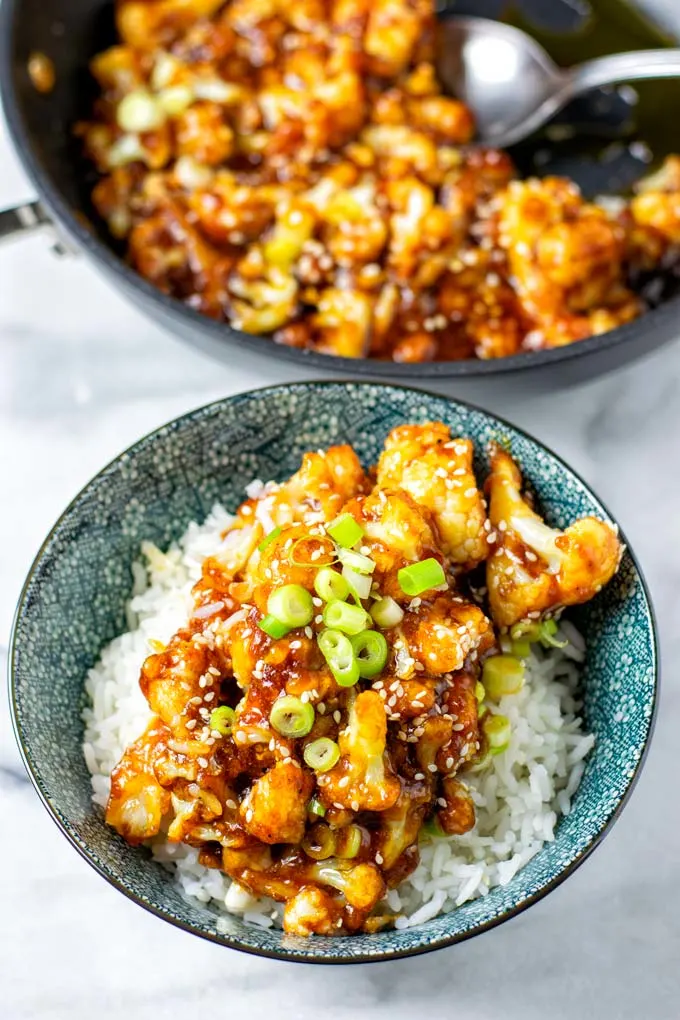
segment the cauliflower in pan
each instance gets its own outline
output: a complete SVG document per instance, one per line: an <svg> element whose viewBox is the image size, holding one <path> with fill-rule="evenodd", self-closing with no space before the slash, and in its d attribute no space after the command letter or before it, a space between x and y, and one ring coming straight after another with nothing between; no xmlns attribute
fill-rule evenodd
<svg viewBox="0 0 680 1020"><path fill-rule="evenodd" d="M568 344L618 327L646 310L642 273L671 271L678 259L677 157L670 158L660 176L652 175L620 212L585 200L567 177L520 180L509 154L474 144L474 114L461 100L444 94L437 73L436 7L432 0L310 0L116 0L116 40L89 63L97 91L88 120L74 127L99 178L92 189L93 205L137 272L157 288L205 315L286 346L341 357L389 360L400 363L508 357L523 351ZM455 508L449 524L459 557L480 558L473 517L471 535L461 534ZM437 481L429 498L441 503Z"/></svg>
<svg viewBox="0 0 680 1020"><path fill-rule="evenodd" d="M200 863L223 870L236 884L235 896L269 896L283 903L284 930L301 936L375 931L394 921L383 898L418 866L420 835L456 838L475 827L475 805L465 777L469 769L484 769L488 755L503 753L508 738L489 729L485 698L495 696L489 671L510 626L591 598L615 573L623 549L613 526L589 516L560 531L548 527L523 493L520 471L505 449L493 448L485 498L474 470L472 441L453 436L442 422L397 427L388 437L376 469L366 471L349 445L304 454L300 468L287 482L255 483L194 584L187 621L164 645L156 641L141 667L140 686L152 715L145 732L128 747L112 773L106 820L130 843L139 844L158 836L199 849ZM172 571L173 561L151 545L145 551L155 571ZM384 59L375 43L376 68ZM486 569L487 591L478 582ZM522 664L510 658L517 675Z"/></svg>

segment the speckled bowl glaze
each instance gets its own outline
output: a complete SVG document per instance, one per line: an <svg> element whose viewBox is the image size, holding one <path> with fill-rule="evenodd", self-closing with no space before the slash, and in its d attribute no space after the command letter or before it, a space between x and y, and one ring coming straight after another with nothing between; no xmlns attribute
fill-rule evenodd
<svg viewBox="0 0 680 1020"><path fill-rule="evenodd" d="M589 605L572 616L587 640L588 656L583 678L586 725L597 737L570 815L559 823L556 837L506 886L416 928L345 938L314 937L308 940L246 925L234 916L226 933L217 932L214 909L183 899L166 871L150 860L145 850L129 848L104 822L101 812L91 804L89 778L81 752L83 681L103 645L125 629L124 604L131 587L131 566L145 537L165 548L193 519L202 520L216 500L235 510L250 479L283 479L296 470L303 452L339 442L351 442L365 464L374 464L386 434L397 424L439 419L477 443L479 472L485 473L485 449L492 438L509 443L551 524L562 527L583 514L610 515L589 489L563 462L526 434L478 409L416 390L379 385L330 382L273 387L225 399L173 421L123 453L90 482L67 509L46 540L31 569L18 606L10 657L10 692L17 737L36 791L65 835L96 870L122 892L158 916L215 942L256 954L299 961L345 963L391 959L446 946L486 930L528 907L573 872L603 837L625 804L641 767L652 729L657 695L657 649L652 608L642 575L629 549L615 580Z"/></svg>

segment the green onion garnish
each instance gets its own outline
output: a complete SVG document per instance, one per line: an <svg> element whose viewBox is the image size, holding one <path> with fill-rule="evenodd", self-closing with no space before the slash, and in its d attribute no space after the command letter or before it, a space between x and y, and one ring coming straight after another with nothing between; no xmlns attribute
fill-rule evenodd
<svg viewBox="0 0 680 1020"><path fill-rule="evenodd" d="M370 614L377 625L383 629L389 629L399 624L402 620L404 616L404 612L397 602L390 596L385 596L377 601L370 610Z"/></svg>
<svg viewBox="0 0 680 1020"><path fill-rule="evenodd" d="M497 655L486 659L483 666L482 675L482 681L486 692L492 699L497 700L505 696L518 693L522 688L524 684L525 673L523 664L515 657L508 655Z"/></svg>
<svg viewBox="0 0 680 1020"><path fill-rule="evenodd" d="M349 638L341 632L333 630L325 630L318 636L318 645L337 683L343 687L350 687L356 684L360 678L359 666L356 660Z"/></svg>
<svg viewBox="0 0 680 1020"><path fill-rule="evenodd" d="M333 600L326 605L323 614L323 622L329 629L340 631L346 634L354 635L368 628L371 622L368 613L362 607L337 600Z"/></svg>
<svg viewBox="0 0 680 1020"><path fill-rule="evenodd" d="M224 736L229 735L232 731L233 722L235 715L234 709L227 706L220 706L211 711L209 722L210 729L218 732Z"/></svg>
<svg viewBox="0 0 680 1020"><path fill-rule="evenodd" d="M297 566L321 568L337 562L335 547L330 538L307 535L299 538L294 542L289 553L289 561ZM325 560L321 560L324 555L329 557Z"/></svg>
<svg viewBox="0 0 680 1020"><path fill-rule="evenodd" d="M273 591L268 599L267 606L268 613L275 617L290 629L306 626L312 620L314 613L314 608L311 594L302 585L288 584Z"/></svg>
<svg viewBox="0 0 680 1020"><path fill-rule="evenodd" d="M486 692L484 687L481 682L477 681L475 685L475 695L477 702L481 704L484 700Z"/></svg>
<svg viewBox="0 0 680 1020"><path fill-rule="evenodd" d="M430 589L438 587L446 582L445 574L440 562L432 557L400 569L397 576L400 586L406 595L414 597Z"/></svg>
<svg viewBox="0 0 680 1020"><path fill-rule="evenodd" d="M355 545L364 534L364 530L349 513L343 513L326 527L326 531L340 547L348 549Z"/></svg>
<svg viewBox="0 0 680 1020"><path fill-rule="evenodd" d="M282 527L277 526L267 534L258 546L258 551L262 552L282 533Z"/></svg>
<svg viewBox="0 0 680 1020"><path fill-rule="evenodd" d="M482 726L488 742L490 753L493 755L499 754L507 749L511 735L511 725L509 719L503 715L492 715L490 714L485 717Z"/></svg>
<svg viewBox="0 0 680 1020"><path fill-rule="evenodd" d="M279 639L288 634L291 628L284 623L272 614L267 614L258 624L259 628L274 639Z"/></svg>
<svg viewBox="0 0 680 1020"><path fill-rule="evenodd" d="M446 835L439 822L436 815L432 815L428 820L424 822L420 829L420 833L431 838L442 838Z"/></svg>
<svg viewBox="0 0 680 1020"><path fill-rule="evenodd" d="M342 570L342 576L347 584L351 593L356 600L360 601L369 597L372 585L372 579L370 575L362 574L345 565Z"/></svg>
<svg viewBox="0 0 680 1020"><path fill-rule="evenodd" d="M277 698L271 709L269 719L272 726L279 734L286 737L297 738L305 736L311 731L314 721L315 715L313 706L308 702L302 702L299 698L289 695Z"/></svg>
<svg viewBox="0 0 680 1020"><path fill-rule="evenodd" d="M311 768L318 772L324 772L332 768L337 762L340 756L340 751L337 743L328 737L322 737L306 745L304 749L303 755L305 763Z"/></svg>
<svg viewBox="0 0 680 1020"><path fill-rule="evenodd" d="M569 642L557 640L554 635L559 631L555 619L550 618L541 622L525 621L514 624L510 631L510 637L516 645L522 638L529 643L539 642L546 648L554 647L561 648L566 646Z"/></svg>
<svg viewBox="0 0 680 1020"><path fill-rule="evenodd" d="M347 549L340 548L338 551L338 557L342 564L361 574L372 574L376 567L376 563L369 557L360 553Z"/></svg>
<svg viewBox="0 0 680 1020"><path fill-rule="evenodd" d="M365 630L349 638L358 664L360 676L364 678L372 678L383 670L387 661L388 653L388 647L387 642L383 634L375 630Z"/></svg>
<svg viewBox="0 0 680 1020"><path fill-rule="evenodd" d="M326 808L318 798L313 797L308 804L308 814L314 817L323 818L326 813Z"/></svg>
<svg viewBox="0 0 680 1020"><path fill-rule="evenodd" d="M318 822L309 829L304 838L301 845L306 855L314 860L324 860L334 855L335 850L335 837L333 831L324 822Z"/></svg>
<svg viewBox="0 0 680 1020"><path fill-rule="evenodd" d="M314 581L314 587L316 592L323 601L328 602L335 600L344 601L349 594L350 589L347 580L340 574L328 567L323 567L318 573Z"/></svg>
<svg viewBox="0 0 680 1020"><path fill-rule="evenodd" d="M354 859L360 852L363 840L363 836L361 828L358 825L352 824L340 830L336 836L336 848L335 852L336 856L342 859Z"/></svg>
<svg viewBox="0 0 680 1020"><path fill-rule="evenodd" d="M512 654L519 659L525 659L529 657L531 653L531 646L529 640L514 640L510 644L510 650Z"/></svg>
<svg viewBox="0 0 680 1020"><path fill-rule="evenodd" d="M560 641L554 637L558 630L558 625L554 619L550 618L543 621L540 626L540 639L544 647L550 647L561 648L566 647L568 641L564 640Z"/></svg>

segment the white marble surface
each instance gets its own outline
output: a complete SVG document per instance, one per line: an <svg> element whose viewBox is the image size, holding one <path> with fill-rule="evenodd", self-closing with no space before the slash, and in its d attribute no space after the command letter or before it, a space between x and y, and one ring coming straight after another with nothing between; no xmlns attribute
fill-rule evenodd
<svg viewBox="0 0 680 1020"><path fill-rule="evenodd" d="M0 796L3 833L0 849L0 1013L9 1020L173 1020L190 1016L277 1017L293 1020L361 1016L367 1020L418 1016L464 1020L671 1020L680 1016L680 805L677 758L680 711L680 596L680 346L674 345L639 365L577 390L522 399L467 386L457 392L502 413L548 442L589 480L615 512L643 563L657 603L665 663L664 691L652 753L630 805L601 849L560 889L519 918L471 942L426 957L390 964L334 969L267 962L207 944L151 917L105 884L66 843L40 805L24 775L10 731L5 704L0 707ZM20 586L38 545L64 504L100 466L142 433L191 407L252 386L296 377L296 368L264 362L215 364L168 337L124 304L82 259L55 259L41 237L5 246L0 254L0 589L0 654L5 658L10 622ZM0 133L0 200L5 204L31 195L5 138Z"/></svg>

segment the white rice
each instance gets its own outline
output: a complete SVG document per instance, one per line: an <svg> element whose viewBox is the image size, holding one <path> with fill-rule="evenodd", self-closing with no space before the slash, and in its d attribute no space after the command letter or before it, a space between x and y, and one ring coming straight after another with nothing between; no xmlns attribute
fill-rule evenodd
<svg viewBox="0 0 680 1020"><path fill-rule="evenodd" d="M527 681L521 693L506 698L491 709L505 714L513 724L509 750L495 757L486 771L464 776L476 806L477 822L470 834L422 842L419 866L400 887L387 893L386 907L398 916L397 928L415 926L509 881L553 836L558 817L567 814L595 739L583 731L576 694L578 664L584 657L583 638L571 624L563 622L559 635L571 642L564 650L534 651L527 665ZM145 563L133 564L133 593L127 608L128 630L105 647L96 666L89 672L85 686L90 704L84 711L85 735L83 754L92 778L93 802L104 807L108 798L111 772L127 745L143 732L151 715L138 683L141 664L154 641L165 643L187 619L192 609L191 588L200 575L203 558L220 551L229 542L221 537L233 518L217 504L202 526L192 522L181 540L164 554L150 542L141 544ZM153 856L172 871L184 894L265 927L281 925L282 906L268 899L257 900L222 873L198 864L198 851L182 844L171 844L159 837L152 843Z"/></svg>

